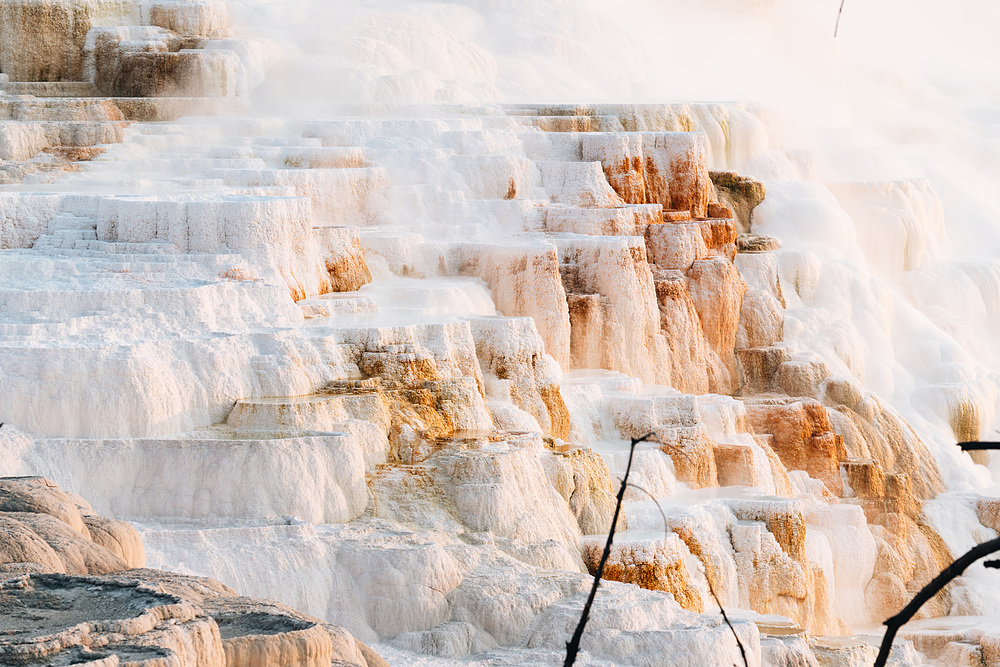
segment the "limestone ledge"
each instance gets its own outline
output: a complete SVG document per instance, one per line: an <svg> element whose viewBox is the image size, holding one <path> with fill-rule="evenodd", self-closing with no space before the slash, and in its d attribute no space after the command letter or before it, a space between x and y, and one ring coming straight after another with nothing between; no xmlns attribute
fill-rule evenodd
<svg viewBox="0 0 1000 667"><path fill-rule="evenodd" d="M229 667L276 664L328 667L331 663L373 667L387 664L379 656L344 630L309 617L281 605L239 596L231 589L210 579L144 569L145 557L141 536L129 523L97 516L83 498L65 493L50 480L37 478L0 478L0 623L0 660L6 665L51 665L64 664L160 666Z"/></svg>

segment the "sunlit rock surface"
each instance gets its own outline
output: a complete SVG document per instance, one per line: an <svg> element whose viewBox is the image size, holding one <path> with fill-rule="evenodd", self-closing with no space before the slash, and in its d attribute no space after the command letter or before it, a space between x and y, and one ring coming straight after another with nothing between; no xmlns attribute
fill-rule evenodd
<svg viewBox="0 0 1000 667"><path fill-rule="evenodd" d="M979 495L990 473L954 448L954 441L983 437L994 424L998 377L980 337L1000 320L997 262L947 256L945 206L928 179L858 179L799 141L779 114L755 104L501 104L513 81L545 77L511 54L499 55L476 41L471 8L361 11L334 3L302 13L267 2L0 0L0 286L0 470L1 588L20 603L39 594L76 597L103 586L118 616L71 639L66 630L86 618L53 614L51 642L17 626L1 649L28 665L67 662L208 665L384 663L349 634L282 605L341 626L397 664L560 664L604 548L632 438L638 438L615 540L581 648L590 664L711 665L741 662L734 632L752 665L862 665L874 660L877 627L955 556L1000 530L996 495ZM934 598L893 652L894 664L992 664L996 638L995 574L978 567ZM293 103L303 81L347 105ZM293 48L276 36L289 23L315 38ZM250 101L276 115L238 114ZM767 3L731 3L741 11L765 11Z"/></svg>
<svg viewBox="0 0 1000 667"><path fill-rule="evenodd" d="M210 579L145 569L145 554L140 534L129 523L96 515L84 498L67 494L49 480L39 477L0 478L0 502L3 539L0 551L0 598L2 604L0 656L7 665L130 664L146 667L164 665L235 667L241 665L288 664L322 667L336 663L372 667L386 664L376 653L342 629L306 616L281 605L239 596L225 585Z"/></svg>
<svg viewBox="0 0 1000 667"><path fill-rule="evenodd" d="M80 498L72 498L49 480L42 477L0 478L0 504L4 529L2 563L0 567L7 573L40 571L75 575L106 574L144 566L145 560L141 539L137 531L127 522L99 516Z"/></svg>

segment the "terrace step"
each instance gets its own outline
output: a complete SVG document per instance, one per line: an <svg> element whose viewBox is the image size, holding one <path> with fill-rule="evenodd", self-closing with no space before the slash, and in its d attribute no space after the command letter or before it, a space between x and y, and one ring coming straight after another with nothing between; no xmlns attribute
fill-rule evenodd
<svg viewBox="0 0 1000 667"><path fill-rule="evenodd" d="M99 97L99 92L91 82L66 82L0 82L0 93L5 93L9 95L29 95L37 97Z"/></svg>

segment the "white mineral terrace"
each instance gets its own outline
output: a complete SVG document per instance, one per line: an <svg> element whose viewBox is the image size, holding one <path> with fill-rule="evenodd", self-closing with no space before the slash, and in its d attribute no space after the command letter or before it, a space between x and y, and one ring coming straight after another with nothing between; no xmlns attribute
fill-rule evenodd
<svg viewBox="0 0 1000 667"><path fill-rule="evenodd" d="M985 28L1000 10L967 0L939 28L948 45L967 27L971 45L935 70L908 51L914 71L868 51L882 11L846 1L842 42L830 37L839 1L814 12L781 0L714 0L701 7L627 0L618 8L559 0L410 3L283 0L0 0L0 477L43 476L70 494L86 520L127 522L139 531L146 567L214 579L242 595L272 600L346 630L392 665L562 665L605 543L632 438L654 435L637 447L609 562L583 640L579 665L725 666L742 663L734 632L754 667L859 667L873 664L885 621L956 557L1000 531L1000 455L962 453L957 441L1000 439L1000 90L968 69L1000 54ZM1000 573L978 563L927 604L897 638L889 665L1000 666ZM316 659L234 642L225 613L199 597L217 623L215 649L146 653L19 664L157 665L210 666L385 664L341 631ZM13 547L15 510L0 498L0 590L39 563ZM285 631L248 629L303 648L318 631L300 613ZM903 24L918 37L931 19L910 15ZM30 523L39 543L64 541ZM943 11L919 0L911 13Z"/></svg>

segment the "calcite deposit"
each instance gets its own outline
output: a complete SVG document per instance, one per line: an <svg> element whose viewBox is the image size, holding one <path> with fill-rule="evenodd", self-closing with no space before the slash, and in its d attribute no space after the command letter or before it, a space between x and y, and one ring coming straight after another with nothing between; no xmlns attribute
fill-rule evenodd
<svg viewBox="0 0 1000 667"><path fill-rule="evenodd" d="M736 634L751 665L861 665L874 659L878 627L960 552L1000 531L1000 500L982 491L990 474L953 445L987 434L998 392L995 373L975 360L976 339L955 313L984 328L1000 321L1000 281L994 263L954 262L939 253L945 207L928 179L879 180L821 177L813 154L772 110L750 103L554 104L504 103L500 75L519 65L476 41L474 10L413 3L411 8L314 6L307 12L251 0L0 0L0 451L0 658L13 664L264 665L416 664L561 664L602 553L633 440L638 438L617 531L581 649L590 665L726 665L741 662ZM935 597L897 643L893 664L998 665L994 574L979 567ZM306 16L333 31L292 45L279 28ZM956 307L927 286L940 282L975 297Z"/></svg>

